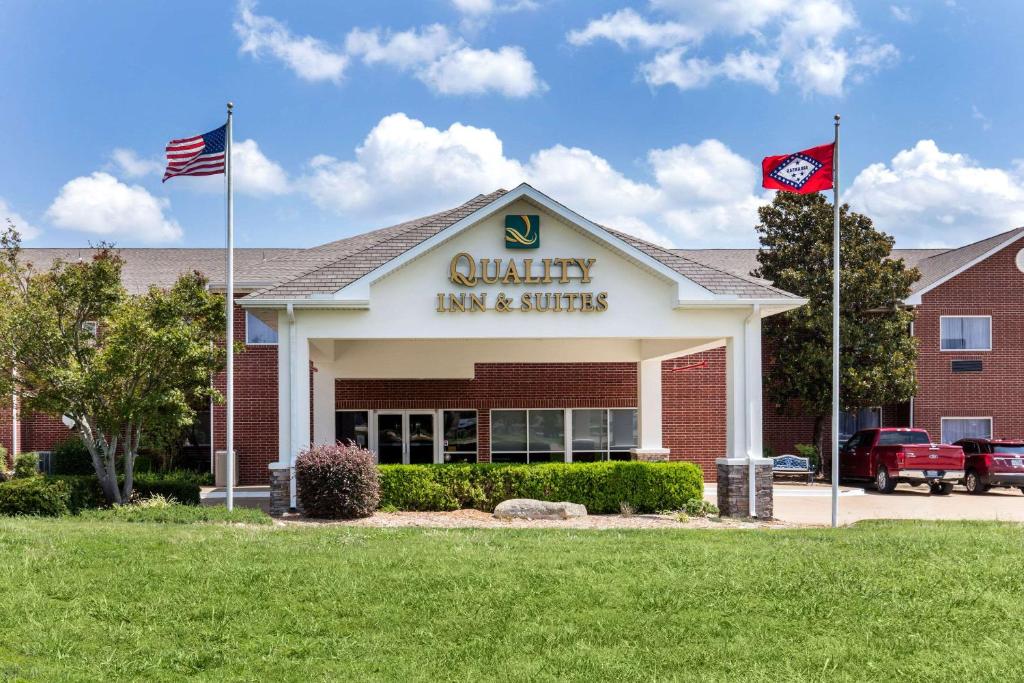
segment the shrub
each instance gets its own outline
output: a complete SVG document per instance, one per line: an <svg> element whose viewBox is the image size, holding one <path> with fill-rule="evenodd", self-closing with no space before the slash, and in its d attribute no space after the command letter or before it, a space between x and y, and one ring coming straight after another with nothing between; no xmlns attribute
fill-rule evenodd
<svg viewBox="0 0 1024 683"><path fill-rule="evenodd" d="M38 453L32 452L20 453L15 456L14 473L14 478L19 478L34 477L39 475L39 457Z"/></svg>
<svg viewBox="0 0 1024 683"><path fill-rule="evenodd" d="M531 465L462 464L444 465L380 465L381 506L405 510L450 510L469 507L491 512L498 503L511 498L530 498L552 501L565 501L584 504L589 512L597 514L619 513L624 504L637 513L682 509L688 500L703 496L703 478L700 469L693 463L602 462L598 463L550 463Z"/></svg>
<svg viewBox="0 0 1024 683"><path fill-rule="evenodd" d="M175 470L164 473L138 473L133 477L134 489L140 498L148 498L158 494L173 499L179 503L187 505L200 505L200 488L209 481L208 475L182 470Z"/></svg>
<svg viewBox="0 0 1024 683"><path fill-rule="evenodd" d="M700 498L693 498L685 502L684 511L689 517L695 517L718 516L719 512L717 506Z"/></svg>
<svg viewBox="0 0 1024 683"><path fill-rule="evenodd" d="M803 457L808 458L812 467L815 471L819 468L820 462L820 457L817 449L814 445L806 444L795 444L796 455Z"/></svg>
<svg viewBox="0 0 1024 683"><path fill-rule="evenodd" d="M314 517L339 518L353 518L371 516L378 505L382 494L374 453L351 444L338 444L314 446L299 455L296 461L295 472L299 501L306 515Z"/></svg>
<svg viewBox="0 0 1024 683"><path fill-rule="evenodd" d="M50 473L56 475L84 475L95 474L93 463L87 448L80 438L72 437L54 445L51 455L51 461Z"/></svg>
<svg viewBox="0 0 1024 683"><path fill-rule="evenodd" d="M59 516L69 513L69 491L63 482L50 480L36 476L16 479L0 484L0 515L22 515Z"/></svg>

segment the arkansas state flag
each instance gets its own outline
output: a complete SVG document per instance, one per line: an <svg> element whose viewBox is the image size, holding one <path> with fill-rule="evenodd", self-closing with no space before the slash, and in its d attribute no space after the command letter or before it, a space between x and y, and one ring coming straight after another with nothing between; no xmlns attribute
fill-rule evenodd
<svg viewBox="0 0 1024 683"><path fill-rule="evenodd" d="M805 194L833 188L833 176L834 142L791 154L765 157L762 162L764 188Z"/></svg>

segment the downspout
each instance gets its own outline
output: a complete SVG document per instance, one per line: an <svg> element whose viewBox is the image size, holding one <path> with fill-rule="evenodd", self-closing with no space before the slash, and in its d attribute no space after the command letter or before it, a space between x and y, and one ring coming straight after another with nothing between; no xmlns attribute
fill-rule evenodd
<svg viewBox="0 0 1024 683"><path fill-rule="evenodd" d="M911 395L909 403L909 427L912 428L914 427L914 409L915 395ZM913 319L910 323L910 335L913 340L914 337L914 323Z"/></svg>
<svg viewBox="0 0 1024 683"><path fill-rule="evenodd" d="M756 317L760 320L760 304L753 304L751 312L744 321L745 376L744 380L745 396L747 407L746 449L748 458L748 509L750 517L757 517L756 500L756 473L753 449L753 425L754 419L751 394L753 371L752 364L753 352L761 353L760 345L756 350L752 349L751 321Z"/></svg>
<svg viewBox="0 0 1024 683"><path fill-rule="evenodd" d="M289 342L289 373L288 392L289 420L290 424L289 433L289 438L291 442L289 446L290 453L289 484L289 505L292 511L297 510L297 488L295 474L296 454L293 447L295 442L294 433L295 428L293 404L294 400L293 391L296 375L297 330L293 304L288 302L287 307Z"/></svg>
<svg viewBox="0 0 1024 683"><path fill-rule="evenodd" d="M19 451L20 431L19 424L20 417L19 413L18 396L16 390L12 396L12 441L11 456L12 463ZM6 469L6 463L1 463Z"/></svg>

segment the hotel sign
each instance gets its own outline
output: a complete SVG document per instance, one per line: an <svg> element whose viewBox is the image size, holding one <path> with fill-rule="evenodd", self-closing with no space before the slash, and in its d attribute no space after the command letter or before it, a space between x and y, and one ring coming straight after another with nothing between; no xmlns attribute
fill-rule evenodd
<svg viewBox="0 0 1024 683"><path fill-rule="evenodd" d="M551 285L591 284L596 259L575 257L563 258L476 258L467 252L460 252L452 257L449 266L448 279L452 284L470 291L440 292L436 294L436 308L438 312L526 311L549 312L602 312L608 309L608 292L566 291L564 287L557 287L552 292ZM503 285L511 289L495 293L471 291L482 285ZM522 287L530 287L529 291L522 291Z"/></svg>

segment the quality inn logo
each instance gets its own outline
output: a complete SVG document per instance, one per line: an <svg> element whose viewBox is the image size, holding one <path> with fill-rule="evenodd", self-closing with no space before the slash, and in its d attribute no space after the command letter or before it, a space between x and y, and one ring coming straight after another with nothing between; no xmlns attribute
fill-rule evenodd
<svg viewBox="0 0 1024 683"><path fill-rule="evenodd" d="M505 220L505 246L509 249L535 249L539 247L539 215L506 215Z"/></svg>

